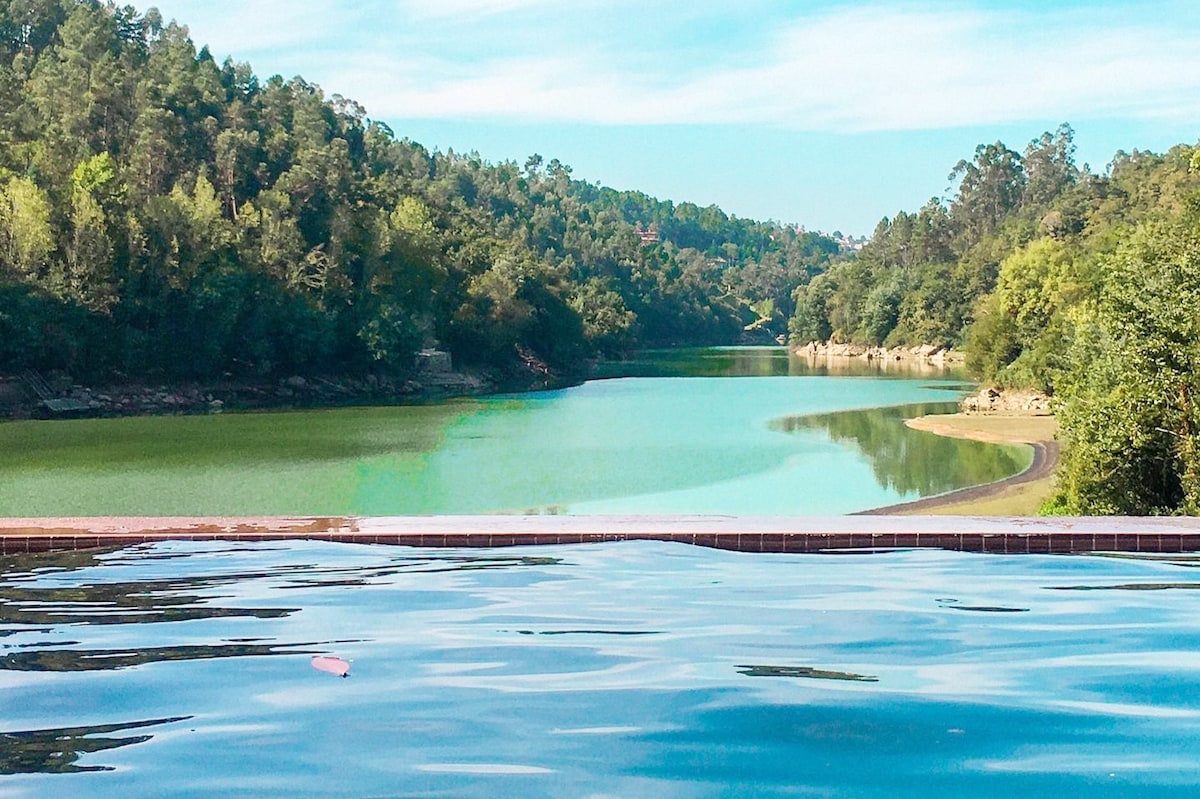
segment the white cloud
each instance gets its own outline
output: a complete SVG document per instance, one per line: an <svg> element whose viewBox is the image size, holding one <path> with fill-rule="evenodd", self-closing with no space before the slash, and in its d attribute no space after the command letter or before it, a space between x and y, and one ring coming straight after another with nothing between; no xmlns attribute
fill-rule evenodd
<svg viewBox="0 0 1200 799"><path fill-rule="evenodd" d="M364 104L372 117L386 119L491 119L531 123L650 124L750 124L805 131L868 131L932 129L1054 119L1188 120L1200 116L1200 34L1196 14L1169 13L1169 6L1052 11L1008 10L946 6L936 12L910 5L843 5L800 16L767 13L766 4L731 9L703 0L681 0L654 7L652 17L631 0L373 0L352 4L330 0L258 0L229 6L197 0L166 0L164 12L188 23L198 44L209 42L218 59L228 52L264 71L297 74Z"/></svg>
<svg viewBox="0 0 1200 799"><path fill-rule="evenodd" d="M551 7L559 5L562 0L399 0L399 5L402 11L421 17L479 17L539 7Z"/></svg>
<svg viewBox="0 0 1200 799"><path fill-rule="evenodd" d="M389 118L462 118L487 117L539 121L562 121L604 124L635 124L695 118L700 113L699 100L689 91L663 91L644 93L631 89L628 78L592 67L585 59L560 56L537 58L514 58L492 61L466 75L459 74L442 81L429 81L430 63L399 59L373 58L334 68L329 85L350 85L373 117ZM445 72L462 72L459 68L445 67Z"/></svg>
<svg viewBox="0 0 1200 799"><path fill-rule="evenodd" d="M210 0L169 0L158 4L165 19L173 19L188 27L192 38L198 48L207 44L219 60L230 54L236 61L244 61L257 52L265 50L308 47L317 42L328 32L331 17L340 18L343 24L353 24L356 14L350 9L333 12L325 0L258 0L236 3L215 3Z"/></svg>
<svg viewBox="0 0 1200 799"><path fill-rule="evenodd" d="M646 69L647 59L624 58L621 52L568 45L537 56L505 54L471 63L401 60L370 56L336 70L338 84L365 102L374 116L413 118L490 118L534 122L576 122L610 124L757 123L801 130L876 130L923 129L1050 118L1189 116L1200 110L1200 34L1147 25L1089 29L1087 16L968 12L936 13L873 8L842 10L795 21L773 32L757 54L743 52L705 69L673 63L669 52L659 54L660 70ZM541 0L455 0L456 7L495 7Z"/></svg>

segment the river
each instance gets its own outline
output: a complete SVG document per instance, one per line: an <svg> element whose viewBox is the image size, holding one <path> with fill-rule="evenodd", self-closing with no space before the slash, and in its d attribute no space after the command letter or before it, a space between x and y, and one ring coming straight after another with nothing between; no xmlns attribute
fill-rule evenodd
<svg viewBox="0 0 1200 799"><path fill-rule="evenodd" d="M431 405L0 424L0 516L138 515L378 515L508 513L691 513L828 515L859 511L1001 479L1025 469L1032 457L1027 449L943 438L904 427L903 418L952 410L965 387L950 374L919 375L858 364L840 371L813 367L778 347L661 353L606 368L605 377L563 390L456 400Z"/></svg>

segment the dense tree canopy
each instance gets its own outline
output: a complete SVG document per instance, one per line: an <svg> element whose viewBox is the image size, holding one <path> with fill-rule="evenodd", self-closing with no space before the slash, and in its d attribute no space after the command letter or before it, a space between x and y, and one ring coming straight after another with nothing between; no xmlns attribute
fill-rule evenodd
<svg viewBox="0 0 1200 799"><path fill-rule="evenodd" d="M1055 396L1067 445L1053 510L1080 513L1200 513L1200 419L1196 404L1200 375L1200 148L1180 145L1164 155L1119 152L1102 176L1075 165L1072 130L1064 125L1033 140L1020 155L999 142L978 147L972 160L959 161L949 177L957 183L954 197L882 221L857 260L837 263L796 289L790 327L794 341L831 338L870 345L933 344L965 347L969 367L983 380L1003 386L1040 389Z"/></svg>
<svg viewBox="0 0 1200 799"><path fill-rule="evenodd" d="M1061 414L1068 444L1060 500L1065 510L1121 514L1200 513L1200 196L1194 195L1180 216L1140 223L1111 257L1098 297L1076 306L1076 334L1070 344L1072 352L1063 370Z"/></svg>
<svg viewBox="0 0 1200 799"><path fill-rule="evenodd" d="M185 28L157 14L90 0L0 0L0 371L61 368L86 379L117 375L181 378L321 372L407 371L423 344L451 347L457 361L501 368L524 362L570 371L589 357L649 344L733 342L749 328L776 335L785 331L796 286L844 256L835 241L789 227L732 217L713 207L669 203L580 181L558 160L490 164L473 154L431 152L367 118L361 106L298 78L260 80L248 66L196 51ZM644 242L637 231L655 231L658 241Z"/></svg>
<svg viewBox="0 0 1200 799"><path fill-rule="evenodd" d="M797 290L790 328L794 341L829 338L868 345L962 345L973 322L988 312L979 301L996 290L1003 260L1015 250L1042 236L1058 237L1080 232L1086 210L1102 193L1107 182L1075 167L1072 129L1067 124L1032 141L1021 156L1000 142L978 146L972 159L960 161L948 176L957 188L949 203L936 198L914 213L900 211L894 218L882 220L856 261L839 263Z"/></svg>

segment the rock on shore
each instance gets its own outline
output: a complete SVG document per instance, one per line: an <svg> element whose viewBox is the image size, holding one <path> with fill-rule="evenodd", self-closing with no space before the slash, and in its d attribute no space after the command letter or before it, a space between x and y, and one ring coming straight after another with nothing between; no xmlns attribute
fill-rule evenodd
<svg viewBox="0 0 1200 799"><path fill-rule="evenodd" d="M164 385L137 383L118 384L99 388L75 384L66 376L53 376L46 380L55 400L68 400L69 412L54 412L19 380L0 378L0 417L23 418L34 416L115 416L219 413L227 409L254 409L348 405L369 403L395 404L437 397L479 394L490 390L491 384L482 378L458 372L432 371L407 380L369 375L364 377L326 376L291 376L275 381L229 381L212 384L191 383Z"/></svg>
<svg viewBox="0 0 1200 799"><path fill-rule="evenodd" d="M1052 411L1050 405L1050 398L1044 393L1031 390L1004 390L988 387L963 399L960 404L961 411L968 414L987 413L1017 413L1037 415L1050 415Z"/></svg>
<svg viewBox="0 0 1200 799"><path fill-rule="evenodd" d="M964 359L962 353L936 345L925 345L910 347L872 347L845 343L813 341L806 345L793 348L797 354L817 358L856 358L871 362L891 362L918 361L941 365L957 365L963 363Z"/></svg>

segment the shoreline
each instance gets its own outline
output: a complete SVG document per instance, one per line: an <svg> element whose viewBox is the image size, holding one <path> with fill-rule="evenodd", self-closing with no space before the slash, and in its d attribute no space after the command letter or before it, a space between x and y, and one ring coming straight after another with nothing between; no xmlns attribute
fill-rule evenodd
<svg viewBox="0 0 1200 799"><path fill-rule="evenodd" d="M788 346L795 355L812 359L843 360L860 360L865 362L883 364L898 363L906 366L923 365L943 369L963 367L966 359L962 352L936 345L925 345L906 347L901 346L891 347L849 344L830 341L813 341L806 344Z"/></svg>
<svg viewBox="0 0 1200 799"><path fill-rule="evenodd" d="M264 378L226 376L216 380L156 379L146 375L96 383L76 382L68 373L54 372L43 374L33 371L0 373L0 422L9 421L213 414L222 412L330 408L369 405L418 405L453 398L539 390L573 385L595 377L594 361L563 373L551 372L534 359L491 370L455 368L448 353L431 349L420 352L415 370L406 375L342 374L297 374ZM884 372L894 369L938 375L962 366L962 354L931 345L907 348L866 347L817 341L805 346L783 345L790 354L813 362L873 364Z"/></svg>
<svg viewBox="0 0 1200 799"><path fill-rule="evenodd" d="M1036 509L1052 490L1052 479L1061 454L1061 444L1055 438L1057 422L1052 415L1029 413L1003 413L969 414L954 414L925 416L904 421L910 428L948 437L966 439L990 443L1030 446L1033 450L1033 460L1027 468L1018 474L995 482L963 488L948 493L860 512L863 516L893 516L931 513L958 516L1037 516ZM1009 507L1014 504L1033 506L1033 513L1012 513ZM999 512L992 513L993 506L999 508Z"/></svg>
<svg viewBox="0 0 1200 799"><path fill-rule="evenodd" d="M98 387L75 383L68 378L53 377L39 394L20 376L0 374L0 423L9 421L91 419L149 416L207 415L228 412L251 412L371 406L397 406L422 405L450 399L480 396L509 391L524 392L572 384L581 378L575 375L495 374L459 370L421 373L409 378L341 375L295 376L270 380L229 380L209 383L193 381L161 382L135 380Z"/></svg>

